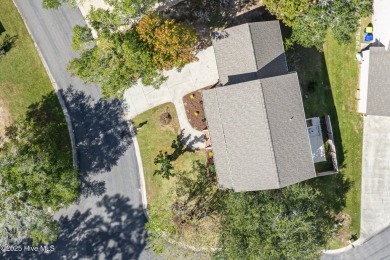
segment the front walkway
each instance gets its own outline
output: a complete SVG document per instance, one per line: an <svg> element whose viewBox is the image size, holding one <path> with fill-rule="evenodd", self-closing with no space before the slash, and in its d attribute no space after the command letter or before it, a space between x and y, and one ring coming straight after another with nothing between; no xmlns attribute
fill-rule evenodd
<svg viewBox="0 0 390 260"><path fill-rule="evenodd" d="M191 63L187 65L179 71L174 69L163 73L170 78L158 89L143 86L140 82L135 86L125 91L124 97L127 106L126 111L126 117L130 119L152 108L168 102L173 102L175 106L178 115L180 126L183 131L183 136L187 138L187 144L191 143L193 148L204 148L204 144L201 138L202 132L196 130L191 127L188 121L182 98L187 94L194 91L205 87L217 83L219 79L213 46L201 51L197 55L199 61Z"/></svg>

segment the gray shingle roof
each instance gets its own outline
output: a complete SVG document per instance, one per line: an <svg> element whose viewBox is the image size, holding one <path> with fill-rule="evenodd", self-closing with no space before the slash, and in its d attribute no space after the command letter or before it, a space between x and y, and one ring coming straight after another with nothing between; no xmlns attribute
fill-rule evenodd
<svg viewBox="0 0 390 260"><path fill-rule="evenodd" d="M280 28L279 21L271 21L267 22L263 22L249 23L225 29L218 32L212 33L212 41L214 48L221 85L229 85L261 78L271 77L286 74L288 70Z"/></svg>
<svg viewBox="0 0 390 260"><path fill-rule="evenodd" d="M223 188L232 188L236 191L246 191L272 189L280 188L295 183L315 177L315 172L313 164L298 80L296 72L282 76L250 81L203 91L203 100L211 141L219 184Z"/></svg>
<svg viewBox="0 0 390 260"><path fill-rule="evenodd" d="M390 116L390 82L389 78L390 72L390 51L386 51L384 47L370 47L369 68L368 84L367 103L367 107L366 114L369 115L386 116Z"/></svg>

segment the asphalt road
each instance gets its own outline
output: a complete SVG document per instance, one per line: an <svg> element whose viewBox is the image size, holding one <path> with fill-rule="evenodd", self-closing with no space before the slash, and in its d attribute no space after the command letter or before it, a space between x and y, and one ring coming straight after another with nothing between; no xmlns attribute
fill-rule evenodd
<svg viewBox="0 0 390 260"><path fill-rule="evenodd" d="M374 236L366 240L363 244L343 253L332 255L328 254L321 257L321 260L379 260L390 259L390 226Z"/></svg>
<svg viewBox="0 0 390 260"><path fill-rule="evenodd" d="M4 255L8 258L37 259L152 259L152 253L145 251L146 243L146 234L144 226L146 220L142 210L137 161L128 126L128 122L124 121L121 103L117 100L103 100L99 86L86 86L80 79L71 77L66 68L68 61L76 55L71 48L72 29L75 24L84 25L85 23L79 10L63 6L56 10L44 10L41 6L41 0L14 0L47 64L65 100L74 129L80 170L82 174L82 195L80 201L68 208L61 210L56 216L63 230L54 245L56 250L45 254L26 251L21 253Z"/></svg>

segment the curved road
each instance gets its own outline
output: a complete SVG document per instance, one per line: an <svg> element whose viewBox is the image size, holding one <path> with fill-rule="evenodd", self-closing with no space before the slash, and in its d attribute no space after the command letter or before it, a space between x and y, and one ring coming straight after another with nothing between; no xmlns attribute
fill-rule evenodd
<svg viewBox="0 0 390 260"><path fill-rule="evenodd" d="M383 230L370 238L366 239L362 244L345 252L336 254L326 254L321 257L321 260L351 260L349 259L358 260L377 260L390 259L390 227L388 227Z"/></svg>
<svg viewBox="0 0 390 260"><path fill-rule="evenodd" d="M145 251L146 243L145 218L142 208L137 162L128 124L123 118L122 104L117 100L103 100L99 86L85 86L82 81L77 78L71 77L66 68L68 61L76 55L71 48L72 29L76 24L81 25L85 24L80 11L64 5L57 10L44 10L41 6L42 0L14 0L58 87L60 93L64 99L74 128L79 166L82 176L82 184L80 201L68 208L60 211L56 216L62 228L59 238L54 244L55 250L48 253L35 253L25 250L21 253L5 255L6 258L39 259L149 259L153 258L152 253Z"/></svg>

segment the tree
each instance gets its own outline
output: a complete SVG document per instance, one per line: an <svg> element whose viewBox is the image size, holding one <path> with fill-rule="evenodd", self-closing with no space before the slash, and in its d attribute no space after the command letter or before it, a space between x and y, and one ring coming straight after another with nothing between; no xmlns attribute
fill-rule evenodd
<svg viewBox="0 0 390 260"><path fill-rule="evenodd" d="M68 4L74 7L77 5L77 0L43 0L42 4L43 8L48 9L57 9L63 4Z"/></svg>
<svg viewBox="0 0 390 260"><path fill-rule="evenodd" d="M159 70L167 69L168 70L174 67L182 67L186 64L197 60L194 54L194 47L197 40L197 35L194 29L190 26L183 23L178 23L174 20L170 19L163 19L156 14L158 13L150 13L143 17L136 27L136 31L138 32L140 40L141 40L147 43L153 55L153 60Z"/></svg>
<svg viewBox="0 0 390 260"><path fill-rule="evenodd" d="M89 45L92 45L94 40L92 34L91 30L85 25L86 26L82 26L76 25L73 29L74 35L72 38L72 47L74 51L84 50L84 49L88 48Z"/></svg>
<svg viewBox="0 0 390 260"><path fill-rule="evenodd" d="M183 253L181 250L176 250L174 245L185 240L185 244L197 247L213 247L218 234L219 220L217 213L220 208L221 202L226 197L227 191L218 189L218 186L211 179L205 164L199 161L195 161L190 171L179 171L176 175L174 182L175 189L164 199L160 199L149 208L149 220L145 227L149 231L148 244L151 245L155 253L163 253L172 258L172 254ZM171 246L167 246L167 241L174 241Z"/></svg>
<svg viewBox="0 0 390 260"><path fill-rule="evenodd" d="M284 24L291 27L294 23L296 17L301 16L308 7L309 9L309 4L310 0L264 0L263 2L268 10L272 13L276 15L278 19L282 20Z"/></svg>
<svg viewBox="0 0 390 260"><path fill-rule="evenodd" d="M172 160L171 155L169 155L165 150L164 154L161 150L154 160L154 164L156 165L160 165L160 168L156 170L155 171L153 175L159 175L166 179L170 180L170 177L174 177L176 175L172 171L174 168L171 163Z"/></svg>
<svg viewBox="0 0 390 260"><path fill-rule="evenodd" d="M137 80L141 78L144 84L158 87L166 78L156 69L151 56L147 51L147 46L137 38L135 31L131 31L111 33L107 31L102 30L98 38L91 43L87 39L77 46L82 46L80 56L70 61L68 68L72 75L76 75L82 79L87 83L100 83L104 97L122 97L124 91L137 83ZM79 37L74 42L80 42Z"/></svg>
<svg viewBox="0 0 390 260"><path fill-rule="evenodd" d="M26 191L21 189L15 194L7 185L7 184L0 180L1 184L0 189L0 243L3 245L19 244L24 238L29 237L31 238L34 245L37 245L41 243L47 244L53 241L57 238L59 232L59 228L56 222L54 222L51 215L45 210L30 204L22 199L26 196Z"/></svg>
<svg viewBox="0 0 390 260"><path fill-rule="evenodd" d="M359 18L372 14L372 0L353 0L349 1L337 0L321 0L307 9L304 15L299 16L294 23L292 38L295 42L305 47L309 47L314 46L318 49L322 50L322 44L325 38L328 29L330 28L339 43L345 43L350 41L352 34L357 31Z"/></svg>
<svg viewBox="0 0 390 260"><path fill-rule="evenodd" d="M305 184L297 184L278 190L238 193L230 192L221 209L222 224L219 246L222 250L215 253L216 259L315 259L319 258L326 243L333 233L334 220L321 199L319 192Z"/></svg>
<svg viewBox="0 0 390 260"><path fill-rule="evenodd" d="M195 161L190 172L186 171L178 172L176 186L176 194L177 200L173 208L175 215L180 217L181 221L193 224L204 218L213 215L220 207L221 201L224 199L227 192L219 189L215 182L211 178L208 172L207 166L199 161Z"/></svg>
<svg viewBox="0 0 390 260"><path fill-rule="evenodd" d="M133 22L137 21L144 15L152 9L157 4L157 0L125 0L121 1L113 0L105 0L105 2L109 5L114 7L114 13L118 13L119 16L124 23L125 24L133 23Z"/></svg>
<svg viewBox="0 0 390 260"><path fill-rule="evenodd" d="M55 94L51 93L44 98L41 102L33 104L30 108L26 116L6 129L5 140L0 155L1 179L0 186L5 186L11 194L18 194L23 191L18 198L23 201L35 207L40 209L49 207L55 211L64 206L70 205L79 195L78 189L79 185L78 174L73 168L72 156L71 149L67 127L61 108L58 104L57 98Z"/></svg>
<svg viewBox="0 0 390 260"><path fill-rule="evenodd" d="M32 104L29 108L25 116L6 129L5 135L1 143L0 162L0 244L6 245L20 242L27 237L31 238L34 245L41 243L48 243L56 239L60 229L52 217L52 213L62 207L70 205L79 195L78 189L79 185L78 173L73 168L72 156L68 130L61 107L59 106L56 94L52 92L44 97L42 101Z"/></svg>

